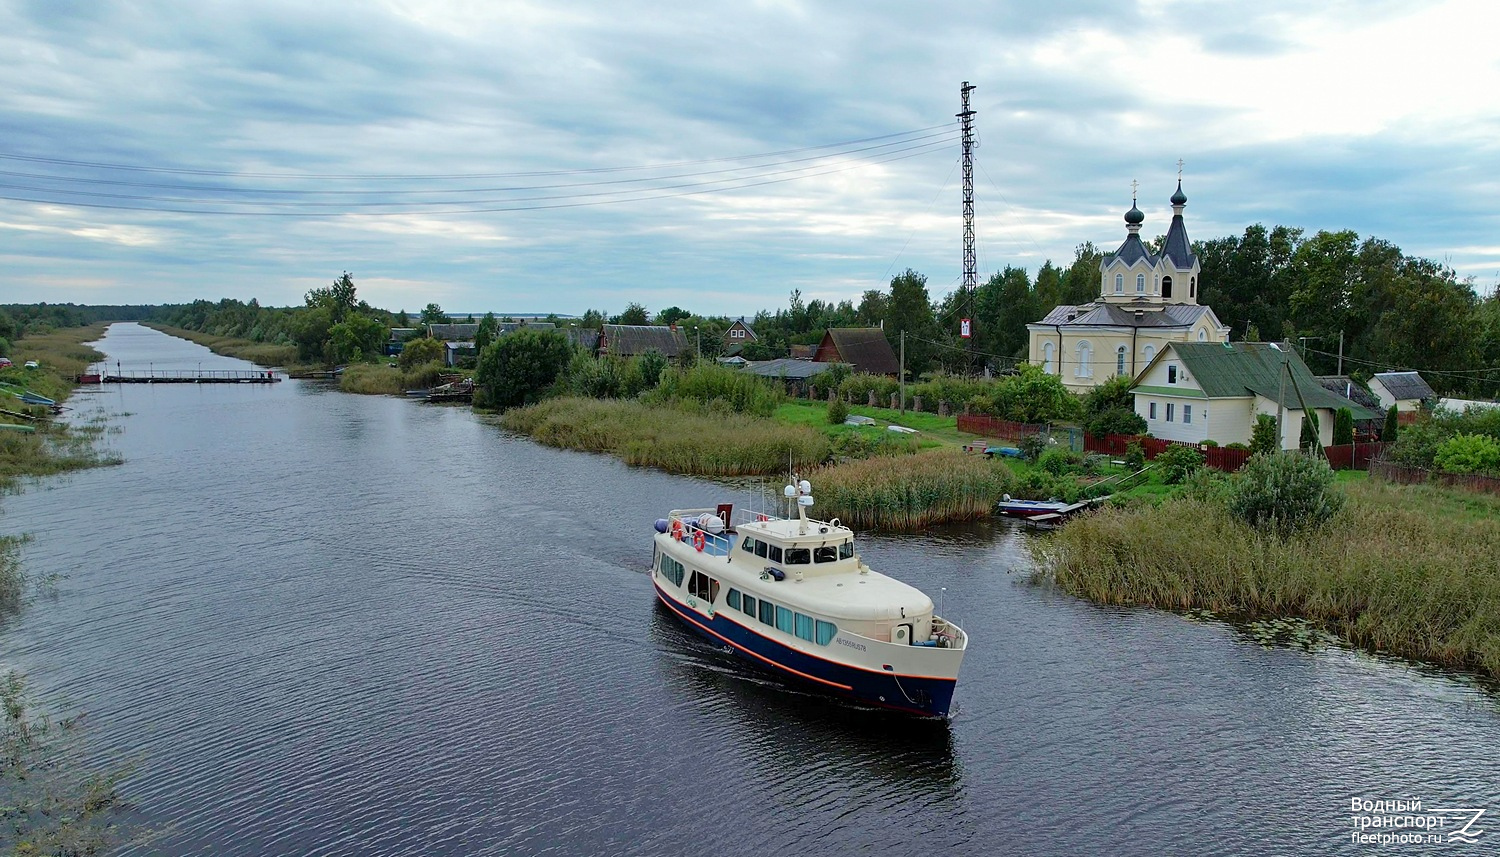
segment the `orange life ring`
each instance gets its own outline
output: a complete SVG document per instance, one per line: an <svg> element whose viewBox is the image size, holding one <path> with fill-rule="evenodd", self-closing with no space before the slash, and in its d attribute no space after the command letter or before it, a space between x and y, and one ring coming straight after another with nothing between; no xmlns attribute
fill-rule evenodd
<svg viewBox="0 0 1500 857"><path fill-rule="evenodd" d="M680 519L673 519L671 525L671 535L674 540L681 541L683 540L683 525Z"/></svg>
<svg viewBox="0 0 1500 857"><path fill-rule="evenodd" d="M693 536L693 544L697 551L701 552L704 550L706 542L704 532L700 529L695 529Z"/></svg>

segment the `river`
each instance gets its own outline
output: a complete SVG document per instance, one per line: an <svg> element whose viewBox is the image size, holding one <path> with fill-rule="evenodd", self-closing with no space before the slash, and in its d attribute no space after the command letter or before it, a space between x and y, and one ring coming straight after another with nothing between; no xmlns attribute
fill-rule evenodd
<svg viewBox="0 0 1500 857"><path fill-rule="evenodd" d="M126 385L75 395L79 419L108 416L106 443L125 463L50 480L3 500L3 530L34 534L21 557L32 575L65 574L55 590L0 627L0 658L24 670L55 712L88 711L90 758L136 765L123 787L131 821L156 832L126 854L304 855L1223 854L1444 853L1449 845L1376 846L1352 842L1351 799L1421 799L1426 807L1473 806L1500 820L1500 703L1463 677L1340 649L1265 648L1232 627L1156 611L1101 608L1026 582L1025 534L999 523L859 540L868 563L930 592L973 636L949 722L913 722L815 696L754 671L693 636L656 606L647 574L653 521L669 508L753 501L754 490L626 467L610 457L553 450L512 435L467 410L340 393L317 381L269 385ZM250 368L247 364L133 324L116 324L98 346L126 369Z"/></svg>

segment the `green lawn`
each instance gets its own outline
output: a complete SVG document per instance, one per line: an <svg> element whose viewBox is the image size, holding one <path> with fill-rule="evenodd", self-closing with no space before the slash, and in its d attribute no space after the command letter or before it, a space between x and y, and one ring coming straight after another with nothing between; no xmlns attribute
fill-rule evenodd
<svg viewBox="0 0 1500 857"><path fill-rule="evenodd" d="M895 410L862 406L849 406L850 415L866 416L876 420L877 425L861 427L827 424L827 402L811 402L804 400L793 400L780 405L774 413L774 418L780 422L817 428L834 437L840 434L854 432L876 439L896 434L888 431L886 427L893 424L915 429L920 433L915 436L921 449L945 446L960 446L975 437L957 430L955 417L940 417L934 414L912 411L902 414Z"/></svg>

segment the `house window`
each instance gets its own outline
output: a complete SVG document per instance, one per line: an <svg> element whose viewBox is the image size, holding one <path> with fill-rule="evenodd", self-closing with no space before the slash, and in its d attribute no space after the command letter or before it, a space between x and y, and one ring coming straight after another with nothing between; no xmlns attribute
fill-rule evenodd
<svg viewBox="0 0 1500 857"><path fill-rule="evenodd" d="M1157 403L1153 401L1148 404L1148 418L1153 421L1157 419Z"/></svg>
<svg viewBox="0 0 1500 857"><path fill-rule="evenodd" d="M1044 344L1043 351L1043 358L1044 362L1043 367L1045 373L1050 374L1056 374L1053 366L1055 349L1053 343L1048 342Z"/></svg>
<svg viewBox="0 0 1500 857"><path fill-rule="evenodd" d="M1138 274L1136 284L1136 293L1144 293L1145 289L1145 274Z"/></svg>
<svg viewBox="0 0 1500 857"><path fill-rule="evenodd" d="M1167 422L1173 422L1174 420L1175 403L1166 403L1165 418Z"/></svg>
<svg viewBox="0 0 1500 857"><path fill-rule="evenodd" d="M1191 424L1192 420L1192 406L1186 403L1183 408L1183 418L1182 422L1185 424Z"/></svg>
<svg viewBox="0 0 1500 857"><path fill-rule="evenodd" d="M1077 346L1077 366L1075 370L1075 376L1081 378L1092 377L1092 349L1091 344L1086 341L1080 341Z"/></svg>
<svg viewBox="0 0 1500 857"><path fill-rule="evenodd" d="M1116 349L1116 375L1121 376L1125 375L1126 351L1126 346L1122 345Z"/></svg>
<svg viewBox="0 0 1500 857"><path fill-rule="evenodd" d="M1177 364L1168 364L1168 384L1176 384L1178 375L1177 370Z"/></svg>
<svg viewBox="0 0 1500 857"><path fill-rule="evenodd" d="M1115 277L1115 283L1114 290L1117 295L1123 293L1124 278L1122 274L1117 273Z"/></svg>

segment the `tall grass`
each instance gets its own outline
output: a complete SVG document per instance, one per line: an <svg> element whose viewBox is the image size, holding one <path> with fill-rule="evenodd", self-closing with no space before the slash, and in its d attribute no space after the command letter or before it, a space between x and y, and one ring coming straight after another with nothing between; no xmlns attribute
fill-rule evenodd
<svg viewBox="0 0 1500 857"><path fill-rule="evenodd" d="M995 504L1013 483L1011 472L1004 464L946 448L905 456L875 458L824 467L810 475L820 518L836 518L859 529L872 527L911 530L943 522L974 520L992 515Z"/></svg>
<svg viewBox="0 0 1500 857"><path fill-rule="evenodd" d="M702 410L721 411L726 410L768 418L785 399L784 391L771 381L749 373L724 367L708 362L700 362L686 369L676 368L661 373L659 384L648 396L651 401L658 403L696 403Z"/></svg>
<svg viewBox="0 0 1500 857"><path fill-rule="evenodd" d="M616 454L629 464L658 467L672 472L714 476L729 476L786 473L789 461L796 468L807 469L827 459L830 441L821 433L810 428L780 425L772 420L744 415L711 412L697 413L670 406L654 406L632 401L559 398L503 413L501 424L551 446Z"/></svg>
<svg viewBox="0 0 1500 857"><path fill-rule="evenodd" d="M156 322L142 322L143 325L179 338L186 339L209 348L214 353L246 360L262 366L287 367L297 363L297 347L293 344L266 343L240 338L200 332L170 326Z"/></svg>
<svg viewBox="0 0 1500 857"><path fill-rule="evenodd" d="M1357 646L1500 677L1500 565L1495 546L1500 543L1500 515L1446 515L1445 504L1380 485L1350 483L1348 505L1322 528L1284 538L1232 519L1221 503L1204 497L1181 496L1152 507L1108 509L1075 520L1051 537L1032 543L1041 578L1055 580L1064 590L1099 602L1179 609L1200 608L1248 618L1301 617L1337 634Z"/></svg>

